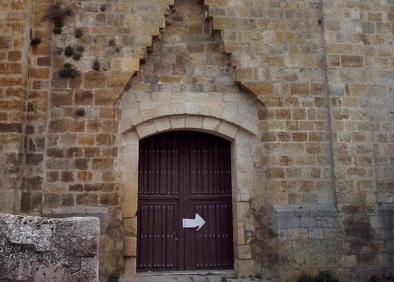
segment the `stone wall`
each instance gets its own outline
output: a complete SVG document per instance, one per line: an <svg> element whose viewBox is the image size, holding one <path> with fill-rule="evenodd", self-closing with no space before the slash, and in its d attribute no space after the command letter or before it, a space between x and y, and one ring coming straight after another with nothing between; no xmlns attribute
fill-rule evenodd
<svg viewBox="0 0 394 282"><path fill-rule="evenodd" d="M34 282L43 281L66 281L73 282L82 281L91 282L98 281L98 261L99 221L95 218L76 218L58 219L24 216L17 216L6 214L0 214L0 281L30 281Z"/></svg>
<svg viewBox="0 0 394 282"><path fill-rule="evenodd" d="M378 209L378 213L376 217L373 217L373 225L378 231L380 233L379 240L382 244L380 245L382 252L381 258L382 258L383 273L387 275L394 273L393 265L394 259L394 237L393 230L394 224L393 220L394 216L394 206L385 204Z"/></svg>
<svg viewBox="0 0 394 282"><path fill-rule="evenodd" d="M317 275L322 269L331 271L335 268L339 268L343 266L343 262L338 259L338 252L341 248L342 241L338 226L338 211L331 206L307 206L291 205L287 206L273 206L273 216L274 220L272 226L273 230L278 236L278 247L275 253L278 265L287 269L281 273L281 281L288 281L301 274L294 267L295 264L302 269L308 268L308 273L312 275Z"/></svg>
<svg viewBox="0 0 394 282"><path fill-rule="evenodd" d="M118 189L113 168L114 160L117 155L117 147L114 133L117 132L116 110L112 105L139 66L139 60L144 56L147 45L151 44L153 35L159 34L160 27L164 27L164 18L169 1L159 1L153 6L145 1L118 1L114 4L103 1L65 1L63 7L71 9L72 15L66 18L61 34L53 34L54 23L46 18L48 10L54 1L47 1L31 1L33 6L31 36L35 39L40 39L41 43L31 48L29 85L26 103L26 116L24 142L23 182L21 186L20 209L26 213L40 213L44 210L46 214L57 213L58 207L66 210L65 214L72 215L69 210L80 211L79 207L104 208L110 219L108 228L104 230L100 241L102 254L100 268L103 273L120 272L123 268L123 240L118 196ZM67 61L78 67L78 75L73 79L61 79L57 73ZM84 51L79 61L64 56L64 48L69 45L74 47L83 46ZM142 24L149 17L150 26L143 30L134 27ZM80 29L83 35L79 39L75 37L75 29ZM93 61L98 61L99 71L93 70Z"/></svg>
<svg viewBox="0 0 394 282"><path fill-rule="evenodd" d="M2 176L0 179L0 211L7 212L11 212L19 209L19 204L20 198L18 190L21 184L21 178L23 159L22 153L23 143L23 136L25 116L25 100L27 89L27 80L29 69L29 56L30 38L29 33L30 27L31 5L30 1L16 0L5 0L0 2L0 98L0 149L1 153L0 158L0 173Z"/></svg>
<svg viewBox="0 0 394 282"><path fill-rule="evenodd" d="M139 72L129 83L119 102L120 115L119 122L119 143L122 144L116 169L121 175L122 210L125 230L135 230L127 233L125 250L127 274L135 272L136 229L132 228L136 223L137 202L131 199L136 199L138 194L138 141L148 136L169 130L196 130L218 135L232 141L232 154L233 204L234 210L233 221L237 231L234 232L234 265L238 274L246 276L255 272L255 264L252 259L250 239L254 234L250 233L246 235L249 226L255 226L252 216L246 215L250 208L250 203L254 188L254 176L258 165L259 155L252 155L261 137L260 125L265 113L265 106L251 93L240 88L234 81L234 72L228 55L223 54L220 33L212 31L212 20L206 17L207 8L196 2L183 0L176 2L166 19L168 25L163 31L159 40L155 40L146 59Z"/></svg>
<svg viewBox="0 0 394 282"><path fill-rule="evenodd" d="M254 172L247 171L235 184L249 188L235 197L246 201L236 209L247 221L237 223L237 237L245 247L241 256L257 263L249 271L269 273L281 279L292 279L305 270L334 269L341 278L348 279L355 270L361 275L350 279L366 279L370 274L382 272L391 259L382 246L390 246L391 236L377 222L388 222L378 206L393 201L393 31L393 1L329 0L207 0L203 1L185 0L172 0L63 1L74 13L65 20L62 35L52 34L53 23L43 18L53 0L37 1L6 0L0 4L0 62L0 151L1 193L0 210L53 214L86 214L85 209L105 213L108 223L101 236L101 271L103 275L124 270L124 254L128 268L133 268L136 223L134 210L123 204L125 199L135 208L136 194L125 193L122 173L129 168L119 166L125 143L134 149L139 147L123 136L123 132L139 137L182 126L229 136L235 132L246 132L254 137L253 146L246 146L238 151L242 156L251 151ZM73 79L60 79L58 72L66 61L74 64L80 73ZM80 61L64 57L64 47L85 47ZM190 38L182 37L181 23L189 23ZM180 7L198 5L198 15ZM38 45L30 46L30 38L42 40ZM83 37L75 38L76 28L83 32ZM134 185L138 179L135 175L128 180ZM203 28L196 23L196 19L203 20ZM193 42L187 51L185 42ZM131 162L137 163L137 152Z"/></svg>
<svg viewBox="0 0 394 282"><path fill-rule="evenodd" d="M386 2L379 2L326 1L324 6L326 32L325 33L328 80L333 131L334 131L333 142L336 168L338 201L342 204L374 204L376 200L376 194L373 144L375 131L379 132L387 128L387 118L371 118L379 108L370 99L383 104L385 100L385 93L392 93L393 81L389 61L392 60L393 51L390 47L390 39L392 35L390 21L390 4ZM387 115L387 107L381 114ZM390 149L385 153L390 156ZM385 138L388 143L389 138Z"/></svg>
<svg viewBox="0 0 394 282"><path fill-rule="evenodd" d="M269 204L332 204L334 199L331 183L331 170L329 148L329 125L327 107L327 94L325 86L323 29L318 20L322 15L322 8L319 1L205 1L213 18L213 29L223 30L224 51L232 54L233 65L236 69L236 80L255 94L267 107L266 118L262 126L264 133L259 150L262 154L262 185L258 192Z"/></svg>
<svg viewBox="0 0 394 282"><path fill-rule="evenodd" d="M342 260L347 262L347 266L343 266L341 272L350 273L357 269L358 279L366 279L369 271L378 268L381 263L379 236L380 231L373 224L378 209L377 201L390 201L393 191L390 173L392 169L391 157L393 153L392 148L392 130L393 120L390 107L392 98L386 98L393 95L393 82L392 13L393 3L389 1L324 1L325 35L325 47L327 66L327 73L333 134L332 139L335 170L335 182L337 201L341 216L341 225L345 234L345 240L347 247L343 249Z"/></svg>

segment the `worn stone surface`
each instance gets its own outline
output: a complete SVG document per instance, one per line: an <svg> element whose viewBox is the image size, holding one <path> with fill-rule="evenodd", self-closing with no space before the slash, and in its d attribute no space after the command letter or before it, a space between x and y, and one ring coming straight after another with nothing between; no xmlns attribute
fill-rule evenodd
<svg viewBox="0 0 394 282"><path fill-rule="evenodd" d="M240 273L265 273L282 281L293 280L303 271L317 272L319 268L334 270L340 279L358 281L390 271L392 239L385 209L394 202L393 75L393 1L383 0L264 0L207 0L63 1L74 13L65 22L62 34L53 35L53 23L44 19L47 9L55 0L3 0L0 4L0 162L0 210L38 214L59 209L66 213L87 214L82 209L105 209L105 213L96 212L107 225L102 231L100 246L100 262L103 281L112 272L135 273L135 253L137 189L138 139L166 130L189 129L207 131L234 141L234 149L234 205L236 254L243 258L235 261L235 272ZM57 73L66 61L78 67L79 75L73 79L60 79ZM80 61L63 56L66 45L85 47ZM77 27L84 31L81 38L74 38ZM29 40L38 38L42 42L32 47ZM98 71L92 69L95 60L99 62ZM130 161L121 164L125 155Z"/></svg>
<svg viewBox="0 0 394 282"><path fill-rule="evenodd" d="M223 282L223 281L230 282L253 282L251 281L260 282L274 282L274 280L258 278L254 277L244 278L235 278L233 273L223 272L225 273L217 273L183 274L178 274L174 273L166 274L146 274L148 275L140 274L131 278L121 278L119 282L153 282L157 281L170 282Z"/></svg>
<svg viewBox="0 0 394 282"><path fill-rule="evenodd" d="M233 193L234 207L240 212L234 213L234 222L254 225L252 216L246 214L250 206L250 193L255 184L252 176L255 172L253 152L260 135L260 126L259 113L266 108L253 94L247 92L234 83L235 74L228 56L222 53L221 38L220 33L212 31L212 21L206 17L206 8L193 1L177 1L167 17L167 27L162 33L159 40L154 41L149 55L136 76L131 79L127 89L123 94L119 102L120 115L119 120L119 135L120 145L117 169L120 174L120 183L122 199L123 220L129 220L136 217L137 203L129 200L137 194L138 156L138 141L148 136L173 129L196 130L218 135L232 140L234 149L233 176L234 174ZM246 230L240 226L241 230L237 233L234 246L235 267L240 275L247 276L255 273L255 265L252 259L250 241L238 240ZM124 239L124 254L126 261L136 262L136 234ZM130 269L131 274L136 269Z"/></svg>
<svg viewBox="0 0 394 282"><path fill-rule="evenodd" d="M63 219L47 218L27 216L19 216L7 214L0 214L0 281L52 281L56 282L71 281L98 281L98 262L99 222L97 218L71 218Z"/></svg>
<svg viewBox="0 0 394 282"><path fill-rule="evenodd" d="M24 200L15 188L21 186L23 157L21 150L23 142L23 130L25 118L25 100L28 87L27 86L29 66L30 43L29 32L31 25L32 4L31 1L19 1L5 0L0 3L0 103L0 173L3 177L0 178L0 193L5 196L0 198L0 212L12 212L19 209L21 201Z"/></svg>
<svg viewBox="0 0 394 282"><path fill-rule="evenodd" d="M64 208L45 209L44 208L42 212L43 216L50 217L60 218L67 217L95 217L99 219L100 223L100 233L103 234L105 233L109 223L109 212L107 207L62 207Z"/></svg>

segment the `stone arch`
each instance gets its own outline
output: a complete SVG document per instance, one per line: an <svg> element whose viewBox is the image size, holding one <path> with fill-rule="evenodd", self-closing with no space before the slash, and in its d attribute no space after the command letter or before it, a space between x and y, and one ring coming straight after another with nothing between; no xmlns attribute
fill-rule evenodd
<svg viewBox="0 0 394 282"><path fill-rule="evenodd" d="M120 134L120 140L119 157L117 161L117 170L119 174L120 184L122 218L124 230L124 239L125 275L133 275L136 271L136 267L137 221L136 217L138 194L138 166L139 144L140 140L150 136L169 131L182 130L198 131L219 136L232 142L232 168L233 214L234 264L236 273L242 276L254 272L254 262L251 256L251 245L245 238L245 234L253 223L252 219L247 216L250 209L251 194L255 185L255 174L253 153L256 143L256 136L242 128L227 121L213 117L186 115L174 115L170 116L160 117L144 122Z"/></svg>
<svg viewBox="0 0 394 282"><path fill-rule="evenodd" d="M226 106L224 103L224 110L220 109L219 105L212 105L201 103L197 101L186 101L179 101L175 103L171 103L170 101L165 102L153 103L150 108L142 111L134 111L123 114L128 117L121 119L120 128L120 132L123 132L132 128L140 126L140 125L161 117L175 116L180 116L185 115L189 116L211 117L228 122L237 126L254 135L258 135L258 127L254 120L246 114L239 111L237 112L226 110Z"/></svg>
<svg viewBox="0 0 394 282"><path fill-rule="evenodd" d="M135 130L140 140L143 139L152 135L153 135L168 131L183 129L183 130L200 131L219 136L231 141L235 140L240 131L244 131L253 136L256 135L246 130L238 125L229 122L229 121L216 118L217 117L198 115L185 114L181 115L174 115L158 117L141 123L135 126Z"/></svg>
<svg viewBox="0 0 394 282"><path fill-rule="evenodd" d="M259 123L265 111L264 106L254 95L241 89L235 82L235 74L228 57L221 51L222 39L220 34L212 32L212 26L207 25L205 11L197 1L178 1L174 14L167 17L171 24L164 30L160 39L153 44L151 55L146 60L140 71L130 82L127 89L117 104L120 113L118 134L119 152L116 165L120 186L122 217L124 229L124 242L125 272L127 276L136 272L136 214L138 194L138 164L139 142L143 138L163 132L174 130L189 130L200 131L220 136L232 141L234 244L235 270L238 275L249 275L255 273L255 264L252 258L250 240L253 235L254 223L250 208L251 193L254 189L256 176L255 157L256 146L261 135Z"/></svg>

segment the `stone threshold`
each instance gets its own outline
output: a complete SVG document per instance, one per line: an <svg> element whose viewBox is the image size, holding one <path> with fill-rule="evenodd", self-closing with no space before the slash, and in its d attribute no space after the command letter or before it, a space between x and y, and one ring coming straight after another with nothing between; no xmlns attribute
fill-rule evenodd
<svg viewBox="0 0 394 282"><path fill-rule="evenodd" d="M222 282L224 278L228 282L232 281L236 281L235 273L232 269L228 271L224 270L222 271L184 271L162 272L150 272L138 273L131 277L123 277L119 282Z"/></svg>
<svg viewBox="0 0 394 282"><path fill-rule="evenodd" d="M201 270L199 271L180 271L160 272L142 272L138 273L135 275L136 277L141 276L166 276L166 275L170 276L183 275L181 276L188 275L201 275L205 276L214 275L222 275L229 278L231 277L235 277L235 273L234 270Z"/></svg>

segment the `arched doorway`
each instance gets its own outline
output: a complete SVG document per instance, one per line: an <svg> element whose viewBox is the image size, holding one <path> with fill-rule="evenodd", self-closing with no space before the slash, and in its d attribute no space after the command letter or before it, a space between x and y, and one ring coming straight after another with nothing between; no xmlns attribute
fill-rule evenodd
<svg viewBox="0 0 394 282"><path fill-rule="evenodd" d="M137 229L137 271L215 270L220 269L233 269L233 237L231 163L231 143L224 139L206 133L187 131L172 131L151 136L140 141L139 152L139 160Z"/></svg>

